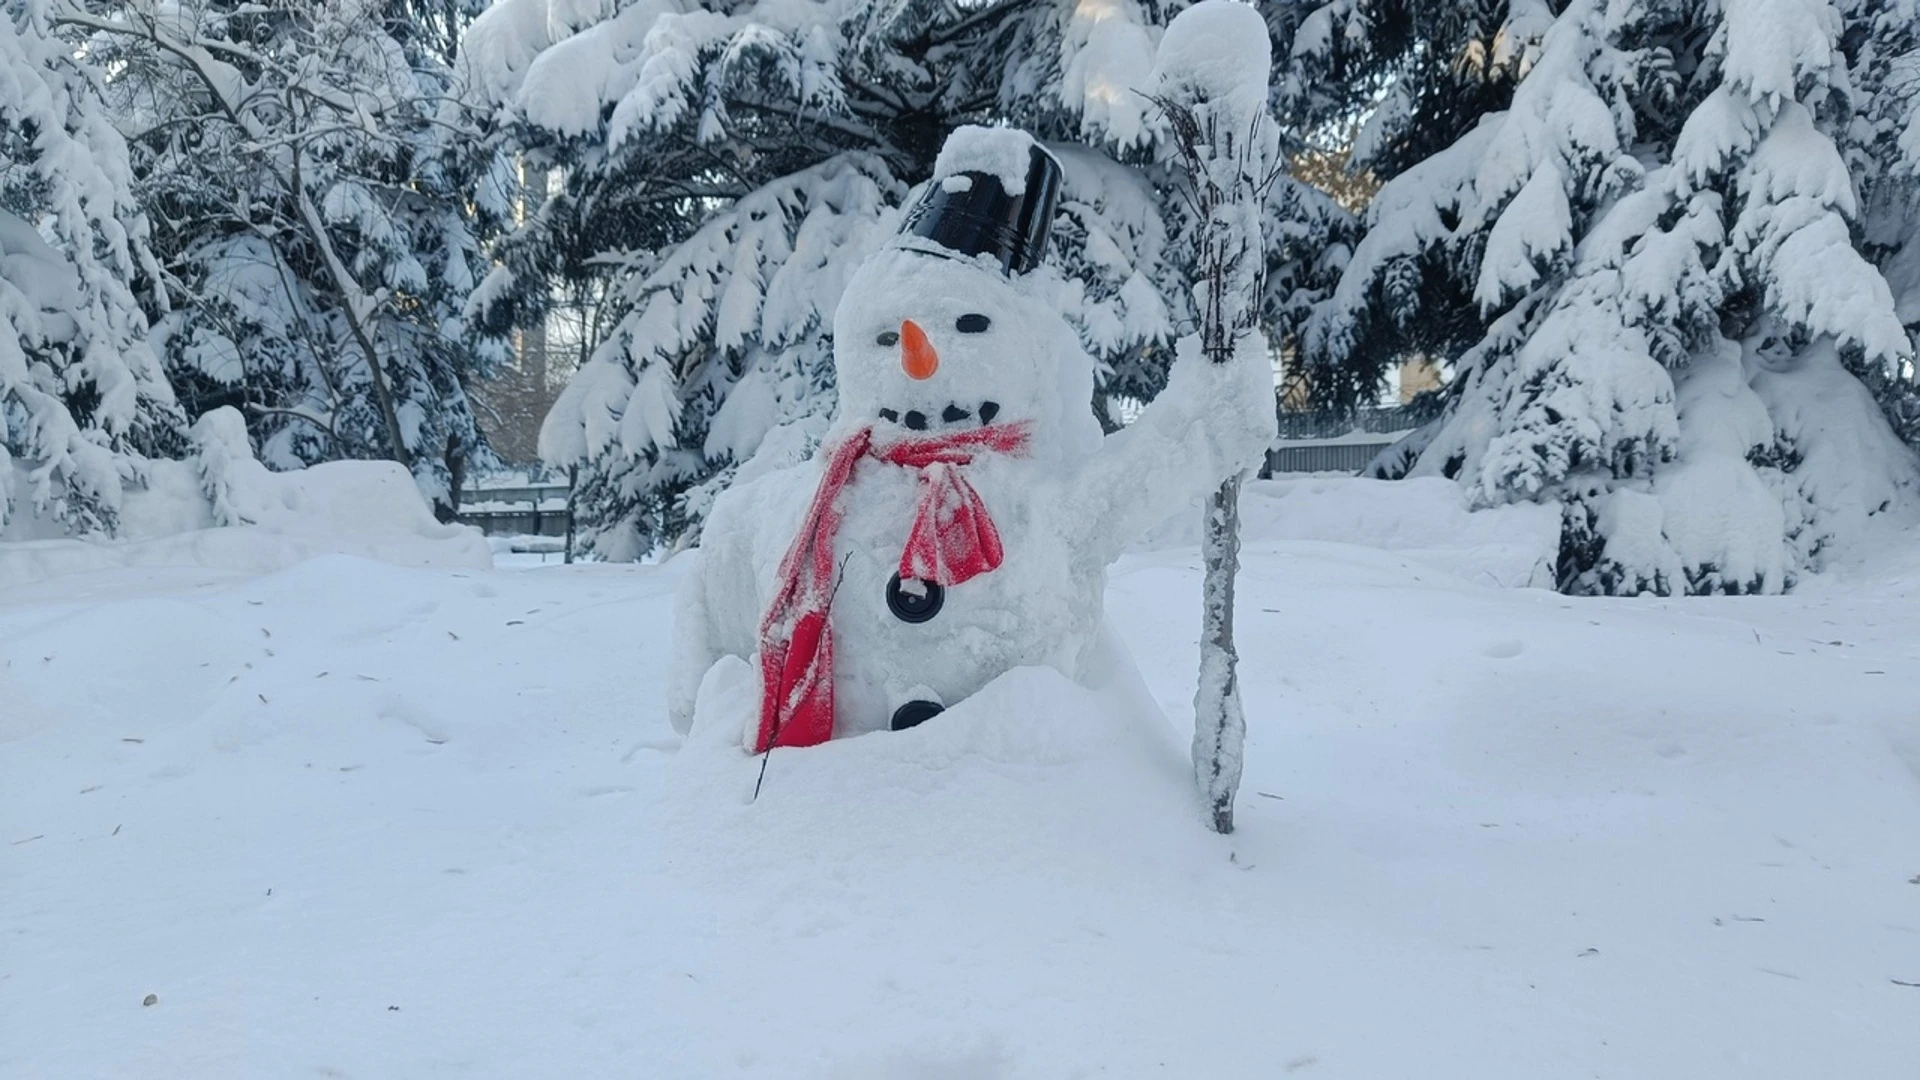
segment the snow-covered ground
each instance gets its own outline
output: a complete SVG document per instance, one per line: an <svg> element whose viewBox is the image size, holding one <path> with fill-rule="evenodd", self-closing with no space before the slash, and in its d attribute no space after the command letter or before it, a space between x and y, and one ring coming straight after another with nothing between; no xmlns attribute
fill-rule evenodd
<svg viewBox="0 0 1920 1080"><path fill-rule="evenodd" d="M1174 529L1115 568L1108 609L1171 726L1122 715L1054 676L1020 671L920 729L775 752L756 802L757 763L702 726L681 746L662 704L672 594L683 566L416 567L333 554L263 573L156 565L108 566L0 590L0 1077L1030 1077L1913 1078L1920 1034L1920 553L1771 599L1581 601L1521 588L1552 532L1526 510L1468 517L1432 486L1314 480L1252 486L1239 618L1250 732L1237 835L1205 832L1182 759L1196 655L1198 559Z"/></svg>

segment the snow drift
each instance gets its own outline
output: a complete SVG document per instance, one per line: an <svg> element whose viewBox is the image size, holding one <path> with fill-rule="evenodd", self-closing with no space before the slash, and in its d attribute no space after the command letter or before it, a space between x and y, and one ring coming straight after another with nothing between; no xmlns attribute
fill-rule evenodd
<svg viewBox="0 0 1920 1080"><path fill-rule="evenodd" d="M323 554L349 554L410 566L487 568L492 558L484 538L470 527L442 524L433 517L411 475L395 462L332 462L282 474L269 471L252 456L241 416L229 408L204 415L193 429L194 455L186 461L150 461L144 488L129 488L123 496L118 539L70 539L59 522L27 515L16 515L0 533L0 587L110 567L193 566L256 573L279 569Z"/></svg>

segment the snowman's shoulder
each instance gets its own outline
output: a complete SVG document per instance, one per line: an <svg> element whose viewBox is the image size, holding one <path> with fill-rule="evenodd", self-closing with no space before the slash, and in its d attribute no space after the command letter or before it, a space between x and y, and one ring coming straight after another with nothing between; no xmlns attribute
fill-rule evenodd
<svg viewBox="0 0 1920 1080"><path fill-rule="evenodd" d="M792 532L819 482L818 464L811 460L767 472L727 488L715 499L702 530L702 547L708 549L707 559L751 558L756 550L767 549L783 551L791 539Z"/></svg>
<svg viewBox="0 0 1920 1080"><path fill-rule="evenodd" d="M813 493L820 475L819 464L814 458L802 462L756 475L750 479L730 486L717 497L710 518L715 515L757 513L806 503Z"/></svg>

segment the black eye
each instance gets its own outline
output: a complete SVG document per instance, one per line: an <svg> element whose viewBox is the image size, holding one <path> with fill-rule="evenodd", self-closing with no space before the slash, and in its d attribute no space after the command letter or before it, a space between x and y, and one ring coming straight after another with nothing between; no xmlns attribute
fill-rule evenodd
<svg viewBox="0 0 1920 1080"><path fill-rule="evenodd" d="M956 321L956 330L962 333L975 334L984 332L991 326L991 321L986 315L977 313L970 313L960 316Z"/></svg>
<svg viewBox="0 0 1920 1080"><path fill-rule="evenodd" d="M884 347L890 347L896 345L899 340L899 336L898 332L889 330L890 331L884 331L877 335L876 340L877 344Z"/></svg>

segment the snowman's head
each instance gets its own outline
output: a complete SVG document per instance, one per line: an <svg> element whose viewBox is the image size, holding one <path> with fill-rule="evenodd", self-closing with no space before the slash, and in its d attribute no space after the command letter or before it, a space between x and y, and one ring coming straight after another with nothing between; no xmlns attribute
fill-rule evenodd
<svg viewBox="0 0 1920 1080"><path fill-rule="evenodd" d="M924 195L907 214L900 237L865 262L850 281L835 316L834 353L843 429L871 424L880 433L936 434L989 424L1031 422L1032 455L1047 458L1079 457L1098 441L1099 429L1091 414L1092 362L1050 299L1054 291L1038 271L1059 188L1059 165L1026 134L1006 129L962 128L949 139Z"/></svg>

